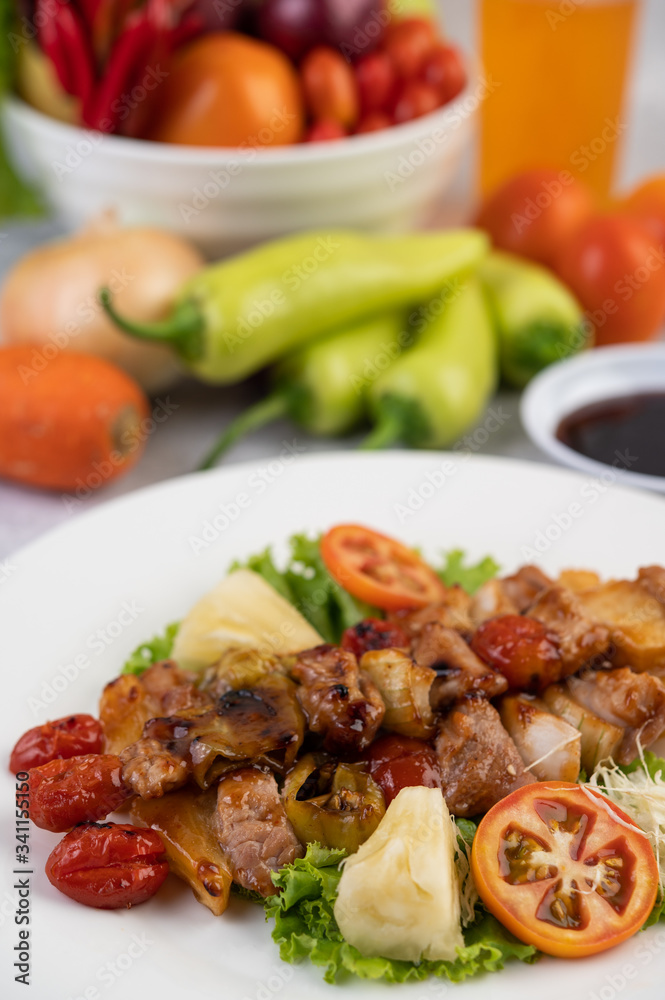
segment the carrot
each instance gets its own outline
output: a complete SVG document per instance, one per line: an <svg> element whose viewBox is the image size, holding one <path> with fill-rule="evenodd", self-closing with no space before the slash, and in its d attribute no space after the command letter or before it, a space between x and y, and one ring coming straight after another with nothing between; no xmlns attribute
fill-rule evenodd
<svg viewBox="0 0 665 1000"><path fill-rule="evenodd" d="M62 351L36 368L34 347L30 346L0 347L0 476L28 485L57 490L98 487L122 474L135 464L143 449L145 434L141 424L149 412L148 401L141 388L130 377L108 362L92 355Z"/></svg>

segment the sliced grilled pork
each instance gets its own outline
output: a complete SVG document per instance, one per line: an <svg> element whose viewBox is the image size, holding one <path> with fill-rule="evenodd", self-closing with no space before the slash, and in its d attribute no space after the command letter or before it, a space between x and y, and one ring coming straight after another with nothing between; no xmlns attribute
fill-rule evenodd
<svg viewBox="0 0 665 1000"><path fill-rule="evenodd" d="M432 622L425 625L414 643L413 654L416 662L419 666L432 668L437 674L430 689L430 703L435 711L441 711L467 694L477 692L491 698L506 691L508 686L504 676L480 660L459 633L436 622Z"/></svg>

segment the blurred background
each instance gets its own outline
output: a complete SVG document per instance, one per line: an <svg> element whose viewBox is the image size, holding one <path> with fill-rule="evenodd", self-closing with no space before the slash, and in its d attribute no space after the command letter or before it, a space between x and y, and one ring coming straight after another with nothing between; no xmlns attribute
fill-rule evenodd
<svg viewBox="0 0 665 1000"><path fill-rule="evenodd" d="M298 451L386 445L451 449L468 438L471 450L538 460L548 458L593 472L606 459L597 437L613 452L628 434L661 434L665 413L655 397L665 392L662 332L665 315L665 72L662 59L665 7L660 0L483 0L475 2L287 0L4 0L1 47L0 278L0 556L103 499L220 461L262 460L294 441ZM175 350L131 339L127 326L166 321L187 297L202 304L196 335L206 343L203 361L180 338ZM372 243L318 261L313 279L300 272L311 256L306 243L288 243L292 232L311 233L312 255L333 229L372 234ZM647 395L637 416L624 410L609 425L563 428L565 420L586 406ZM432 293L470 277L481 286L494 346L482 337L476 312ZM640 486L665 490L665 456L652 444L654 461L625 471ZM388 413L404 364L413 394L399 405L419 416L400 428ZM411 245L392 258L401 235L425 230L444 241L422 245L422 268ZM437 372L425 403L418 398L418 380L427 369ZM494 250L475 250L468 229L483 229ZM490 434L476 436L496 408L507 415ZM357 307L334 319L334 301L356 296ZM275 238L287 240L276 258L256 250ZM351 359L348 347L361 330L368 347ZM389 259L375 289L368 275L383 256ZM238 251L250 254L241 270L224 270ZM101 287L110 287L110 317L98 305ZM422 275L434 258L441 265L428 287ZM393 387L382 367L384 354L397 373ZM76 360L81 351L114 371ZM461 228L462 243L450 244L450 227ZM280 314L297 338L278 329ZM239 280L236 298L222 290ZM117 452L122 432L132 446ZM322 297L314 311L307 291ZM255 358L239 362L260 341ZM330 398L337 377L336 415Z"/></svg>

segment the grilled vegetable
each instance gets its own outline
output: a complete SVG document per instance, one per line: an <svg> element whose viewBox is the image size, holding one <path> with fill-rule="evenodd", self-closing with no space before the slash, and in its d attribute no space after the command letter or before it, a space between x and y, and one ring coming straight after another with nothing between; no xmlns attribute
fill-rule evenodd
<svg viewBox="0 0 665 1000"><path fill-rule="evenodd" d="M499 708L502 723L517 747L525 766L539 781L556 780L575 782L580 772L581 762L581 733L562 718L550 712L545 703L530 695L505 695L501 700Z"/></svg>
<svg viewBox="0 0 665 1000"><path fill-rule="evenodd" d="M436 677L436 672L428 667L418 666L408 655L397 649L367 651L360 660L360 668L368 674L376 686L386 707L386 712L382 724L385 729L410 737L427 739L434 734L434 715L429 701L430 690Z"/></svg>
<svg viewBox="0 0 665 1000"><path fill-rule="evenodd" d="M308 754L299 761L286 777L283 794L286 812L298 838L304 844L316 842L326 847L343 849L352 854L364 843L377 827L385 812L384 798L381 790L361 764L352 764L341 762L325 754Z"/></svg>

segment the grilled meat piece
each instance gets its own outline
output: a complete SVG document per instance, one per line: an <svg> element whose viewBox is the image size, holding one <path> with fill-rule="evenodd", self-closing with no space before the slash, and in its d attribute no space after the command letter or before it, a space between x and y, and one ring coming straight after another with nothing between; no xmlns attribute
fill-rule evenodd
<svg viewBox="0 0 665 1000"><path fill-rule="evenodd" d="M311 731L322 735L324 749L333 752L345 752L364 749L371 743L384 718L385 706L374 683L360 671L355 656L347 650L329 645L321 645L298 655L290 674L301 684L296 692Z"/></svg>
<svg viewBox="0 0 665 1000"><path fill-rule="evenodd" d="M484 813L503 797L518 788L535 780L534 776L526 770L516 746L502 725L498 712L484 697L470 695L459 702L441 723L435 745L438 756L444 797L453 815L466 817Z"/></svg>
<svg viewBox="0 0 665 1000"><path fill-rule="evenodd" d="M518 614L518 607L507 595L503 582L497 578L488 581L479 588L471 599L470 614L473 625L477 627L487 620L498 616Z"/></svg>
<svg viewBox="0 0 665 1000"><path fill-rule="evenodd" d="M212 698L198 688L194 682L198 678L194 675L181 671L173 660L166 660L154 664L139 677L149 699L154 705L153 717L171 715L185 710L194 709L204 710L212 706Z"/></svg>
<svg viewBox="0 0 665 1000"><path fill-rule="evenodd" d="M616 755L617 763L628 764L638 756L638 747L647 748L665 731L665 687L659 679L647 673L635 673L625 667L607 671L585 671L580 677L570 677L567 682L568 691L577 702L604 720L624 730L624 736Z"/></svg>
<svg viewBox="0 0 665 1000"><path fill-rule="evenodd" d="M502 587L507 598L516 608L518 613L522 613L531 607L534 602L543 592L553 585L553 581L542 572L537 566L527 565L520 568L518 572L501 580Z"/></svg>
<svg viewBox="0 0 665 1000"><path fill-rule="evenodd" d="M229 861L234 881L245 888L259 893L265 897L277 892L271 880L271 873L305 854L286 815L273 775L254 768L244 768L233 772L222 779L218 785L216 823L219 843Z"/></svg>
<svg viewBox="0 0 665 1000"><path fill-rule="evenodd" d="M186 758L180 753L169 749L161 740L154 738L142 738L127 748L119 755L123 765L122 780L136 794L145 799L157 798L184 785L189 775L189 768Z"/></svg>
<svg viewBox="0 0 665 1000"><path fill-rule="evenodd" d="M400 625L411 639L415 639L420 633L424 625L433 622L438 622L445 627L456 629L462 632L472 632L472 624L470 616L471 597L458 584L447 589L446 597L443 601L428 605L415 611L399 612L392 616Z"/></svg>
<svg viewBox="0 0 665 1000"><path fill-rule="evenodd" d="M557 584L542 592L529 609L528 616L543 622L554 635L558 641L561 660L561 676L565 677L577 672L592 661L599 662L608 654L610 647L610 633L606 626L595 623L583 614L578 596Z"/></svg>
<svg viewBox="0 0 665 1000"><path fill-rule="evenodd" d="M641 568L638 573L638 580L642 587L665 608L665 568L655 565L649 567Z"/></svg>
<svg viewBox="0 0 665 1000"><path fill-rule="evenodd" d="M459 633L436 622L431 622L424 626L413 647L414 658L419 666L432 668L437 674L430 689L430 704L435 711L441 711L467 694L478 692L491 699L507 690L508 683L502 674L480 660Z"/></svg>

